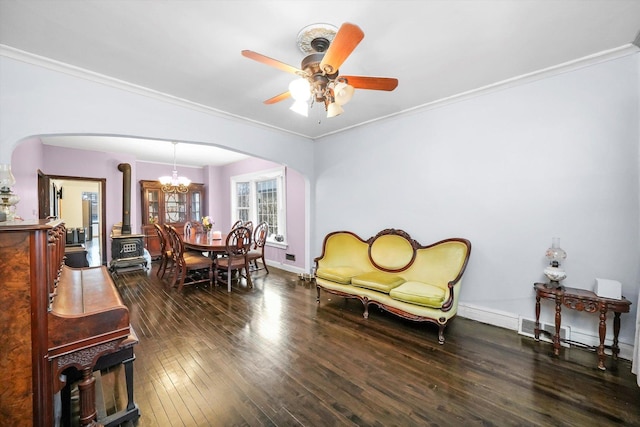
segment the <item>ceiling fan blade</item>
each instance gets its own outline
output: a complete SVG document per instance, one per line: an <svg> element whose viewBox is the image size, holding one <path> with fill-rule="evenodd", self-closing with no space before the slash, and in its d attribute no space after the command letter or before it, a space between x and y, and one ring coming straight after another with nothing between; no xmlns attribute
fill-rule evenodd
<svg viewBox="0 0 640 427"><path fill-rule="evenodd" d="M340 78L346 79L349 85L353 86L354 88L375 90L392 91L397 87L398 83L398 79L393 78L379 77L353 76L340 76Z"/></svg>
<svg viewBox="0 0 640 427"><path fill-rule="evenodd" d="M304 72L298 68L292 66L282 62L252 51L250 50L242 50L242 55L248 58L279 69L286 72L303 76Z"/></svg>
<svg viewBox="0 0 640 427"><path fill-rule="evenodd" d="M348 23L344 23L339 29L324 56L320 64L320 69L327 74L334 74L342 64L364 37L363 31L356 25Z"/></svg>
<svg viewBox="0 0 640 427"><path fill-rule="evenodd" d="M264 104L271 105L291 97L291 93L288 91L283 93L282 93L271 98L265 101L264 100Z"/></svg>

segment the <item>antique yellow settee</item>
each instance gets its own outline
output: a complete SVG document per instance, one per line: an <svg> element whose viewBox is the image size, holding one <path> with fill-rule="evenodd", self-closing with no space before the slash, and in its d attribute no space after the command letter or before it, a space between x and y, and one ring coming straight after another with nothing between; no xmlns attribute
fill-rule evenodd
<svg viewBox="0 0 640 427"><path fill-rule="evenodd" d="M402 230L386 229L366 241L349 231L339 231L328 234L324 239L322 254L315 259L315 280L317 288L317 302L320 303L320 289L347 298L356 298L364 304L364 317L368 318L368 306L373 304L387 311L410 320L431 322L439 326L438 342L443 345L445 325L457 312L461 281L471 250L471 244L467 239L453 238L441 241L428 246L422 246Z"/></svg>

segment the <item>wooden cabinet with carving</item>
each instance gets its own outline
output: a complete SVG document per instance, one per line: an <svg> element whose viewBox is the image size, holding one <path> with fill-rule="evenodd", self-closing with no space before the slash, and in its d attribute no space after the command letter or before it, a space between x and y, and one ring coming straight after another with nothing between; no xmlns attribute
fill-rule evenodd
<svg viewBox="0 0 640 427"><path fill-rule="evenodd" d="M205 193L204 184L191 183L188 188L188 192L184 193L163 191L158 181L140 180L142 215L142 232L145 236L145 246L153 258L160 256L160 242L152 224L156 223L162 224L167 223L174 225L181 233L185 221L201 221L204 215Z"/></svg>

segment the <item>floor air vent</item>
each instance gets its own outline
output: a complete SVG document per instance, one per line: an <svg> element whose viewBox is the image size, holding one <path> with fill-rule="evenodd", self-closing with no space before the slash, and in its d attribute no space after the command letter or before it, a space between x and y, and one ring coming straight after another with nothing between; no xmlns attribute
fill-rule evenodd
<svg viewBox="0 0 640 427"><path fill-rule="evenodd" d="M518 334L533 338L534 338L535 326L535 320L521 317L519 319L519 327ZM553 342L553 336L555 333L555 325L542 322L540 324L540 340L549 342ZM570 328L565 326L561 326L560 333L561 345L565 347L571 347L566 341L570 341Z"/></svg>

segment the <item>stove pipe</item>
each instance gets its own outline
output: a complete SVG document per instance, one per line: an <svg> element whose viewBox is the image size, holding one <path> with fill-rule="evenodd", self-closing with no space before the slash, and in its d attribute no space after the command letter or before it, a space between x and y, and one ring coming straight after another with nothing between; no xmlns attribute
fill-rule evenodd
<svg viewBox="0 0 640 427"><path fill-rule="evenodd" d="M131 220L130 216L131 202L131 168L130 164L126 163L122 163L118 165L118 169L123 173L123 203L122 224L121 235L131 235Z"/></svg>

